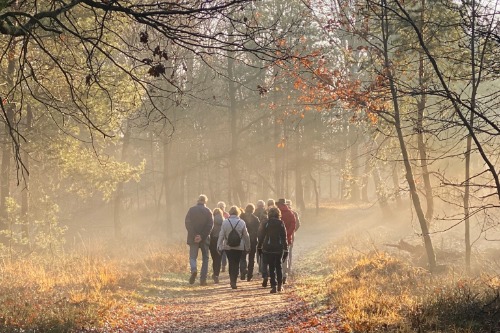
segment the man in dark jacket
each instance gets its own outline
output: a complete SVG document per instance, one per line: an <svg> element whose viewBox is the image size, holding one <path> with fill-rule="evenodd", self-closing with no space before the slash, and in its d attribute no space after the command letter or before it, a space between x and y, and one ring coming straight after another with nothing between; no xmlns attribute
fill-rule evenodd
<svg viewBox="0 0 500 333"><path fill-rule="evenodd" d="M200 285L206 285L208 270L209 257L208 252L209 236L214 224L214 221L212 213L210 209L205 206L208 200L205 195L200 195L197 204L188 210L185 220L185 226L188 233L187 236L187 243L190 247L189 258L191 273L189 281L190 284L194 284L197 274L197 263L198 251L200 248L202 255L202 262L200 278Z"/></svg>
<svg viewBox="0 0 500 333"><path fill-rule="evenodd" d="M259 231L266 222L267 222L268 218L268 212L266 209L266 203L262 200L258 200L256 205L256 209L254 214L256 215L260 222ZM257 255L257 259L259 266L259 272L260 272L263 279L263 286L267 286L267 282L264 282L268 280L269 275L268 273L267 266L263 261L263 256L259 255Z"/></svg>
<svg viewBox="0 0 500 333"><path fill-rule="evenodd" d="M286 230L288 247L288 251L292 250L293 244L293 236L295 231L296 225L296 221L295 216L291 210L290 210L286 204L286 199L279 199L277 203L277 207L278 207L280 211L282 216L282 220L284 223ZM282 281L283 285L286 284L287 275L289 274L288 260L285 260L283 264L283 279Z"/></svg>
<svg viewBox="0 0 500 333"><path fill-rule="evenodd" d="M250 248L250 252L248 254L248 263L246 255L242 255L240 263L240 275L242 280L247 279L247 281L252 281L253 275L255 260L257 244L257 239L260 222L257 216L255 214L254 216L255 206L250 203L245 207L245 212L239 217L244 220L249 234L251 244Z"/></svg>

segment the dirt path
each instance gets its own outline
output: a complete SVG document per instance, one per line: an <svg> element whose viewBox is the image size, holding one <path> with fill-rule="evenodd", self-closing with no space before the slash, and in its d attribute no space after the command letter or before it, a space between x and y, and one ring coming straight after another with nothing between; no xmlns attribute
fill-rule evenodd
<svg viewBox="0 0 500 333"><path fill-rule="evenodd" d="M263 288L258 280L249 282L243 281L238 281L238 289L234 290L229 287L229 277L224 276L220 284L203 287L194 285L190 290L169 302L172 307L169 316L175 320L170 322L167 332L276 332L284 330L291 324L286 320L298 309L298 305L288 301L286 293L276 294L269 294L269 288Z"/></svg>
<svg viewBox="0 0 500 333"><path fill-rule="evenodd" d="M200 286L198 281L193 285L187 284L188 275L183 278L167 277L152 282L139 292L144 297L147 304L154 304L153 308L143 309L149 318L139 314L143 321L144 332L198 333L212 332L319 332L313 327L300 326L305 321L311 321L304 305L293 293L293 278L289 278L292 283L287 285L284 292L276 294L269 294L270 288L262 288L260 276L256 275L252 282L238 280L238 290L230 289L228 273L221 273L221 284L215 284L209 279L209 286ZM359 222L365 213L361 211L356 213L331 210L320 218L314 215L303 219L302 225L296 236L294 248L294 257L295 267L301 271L308 268L300 266L302 259L341 236L345 230Z"/></svg>

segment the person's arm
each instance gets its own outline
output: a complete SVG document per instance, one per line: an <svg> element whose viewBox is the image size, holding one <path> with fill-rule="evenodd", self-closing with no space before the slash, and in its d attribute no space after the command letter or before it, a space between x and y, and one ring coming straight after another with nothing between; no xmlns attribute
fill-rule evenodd
<svg viewBox="0 0 500 333"><path fill-rule="evenodd" d="M288 252L288 243L286 242L287 238L287 232L284 223L282 223L279 229L280 238L283 240L283 250L286 252Z"/></svg>
<svg viewBox="0 0 500 333"><path fill-rule="evenodd" d="M224 220L221 226L221 229L219 233L218 241L217 246L217 250L220 252L218 253L222 252L223 248L223 245L225 236L224 225Z"/></svg>
<svg viewBox="0 0 500 333"><path fill-rule="evenodd" d="M206 222L204 226L204 228L201 235L202 239L204 240L209 236L211 231L213 228L214 224L214 220L212 212L207 207L206 214Z"/></svg>
<svg viewBox="0 0 500 333"><path fill-rule="evenodd" d="M295 231L296 231L300 228L301 224L299 215L295 210L294 213L296 220L296 224Z"/></svg>
<svg viewBox="0 0 500 333"><path fill-rule="evenodd" d="M251 247L250 239L247 227L246 228L246 224L243 228L243 233L244 243L245 251L248 252L250 251Z"/></svg>
<svg viewBox="0 0 500 333"><path fill-rule="evenodd" d="M294 214L290 211L290 214L288 214L289 219L288 223L286 227L287 236L287 240L288 244L292 244L293 240L293 234L295 230L296 223Z"/></svg>
<svg viewBox="0 0 500 333"><path fill-rule="evenodd" d="M259 226L258 233L258 243L257 247L258 249L262 249L264 239L265 235L265 223L261 223Z"/></svg>
<svg viewBox="0 0 500 333"><path fill-rule="evenodd" d="M185 220L185 225L186 229L188 232L188 234L192 234L193 232L192 228L191 215L191 209L189 209L186 215Z"/></svg>

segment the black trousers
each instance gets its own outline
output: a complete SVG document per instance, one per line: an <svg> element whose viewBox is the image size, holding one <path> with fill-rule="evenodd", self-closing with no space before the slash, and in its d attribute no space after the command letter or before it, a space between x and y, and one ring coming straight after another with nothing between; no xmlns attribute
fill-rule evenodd
<svg viewBox="0 0 500 333"><path fill-rule="evenodd" d="M264 259L265 261L269 266L270 283L272 287L276 286L278 281L281 286L282 277L283 279L282 268L282 260L283 254L282 252L280 253L263 253Z"/></svg>
<svg viewBox="0 0 500 333"><path fill-rule="evenodd" d="M240 275L242 276L246 275L251 276L253 276L253 274L255 263L256 254L257 246L257 242L253 243L253 241L251 244L250 251L248 254L248 262L247 260L247 256L246 254L242 254L240 261Z"/></svg>
<svg viewBox="0 0 500 333"><path fill-rule="evenodd" d="M226 251L228 262L228 272L229 270L230 281L231 285L236 285L236 282L238 277L239 265L243 251L241 250L228 250Z"/></svg>
<svg viewBox="0 0 500 333"><path fill-rule="evenodd" d="M222 255L218 253L217 248L218 237L211 237L210 242L209 248L212 259L212 265L213 275L215 276L219 276L221 269L221 265Z"/></svg>

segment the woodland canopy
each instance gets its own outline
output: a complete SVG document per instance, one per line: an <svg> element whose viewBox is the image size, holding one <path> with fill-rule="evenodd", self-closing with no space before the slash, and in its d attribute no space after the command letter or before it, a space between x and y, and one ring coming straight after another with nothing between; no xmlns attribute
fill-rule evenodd
<svg viewBox="0 0 500 333"><path fill-rule="evenodd" d="M437 267L431 235L464 228L466 267L470 267L471 248L479 240L498 240L500 99L500 11L495 1L301 0L122 1L118 0L4 1L0 1L0 80L1 114L0 218L4 244L43 250L63 245L61 236L85 230L112 230L117 237L134 234L136 230L160 230L174 238L184 231L178 222L199 193L206 193L212 202L221 200L242 206L269 197L289 197L300 210L319 209L321 202L373 202L388 216L408 202L424 244L430 270Z"/></svg>

